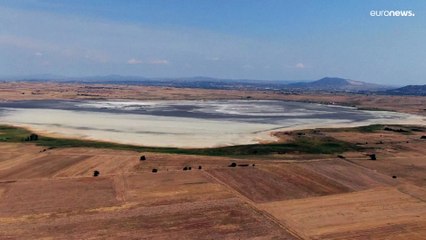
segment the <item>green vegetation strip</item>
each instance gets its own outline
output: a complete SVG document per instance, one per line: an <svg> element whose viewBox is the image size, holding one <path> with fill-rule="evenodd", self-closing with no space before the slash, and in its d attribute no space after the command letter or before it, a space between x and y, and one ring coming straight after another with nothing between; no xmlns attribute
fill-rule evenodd
<svg viewBox="0 0 426 240"><path fill-rule="evenodd" d="M408 135L413 134L413 132L421 132L425 131L425 127L416 126L404 125L392 125L372 124L374 125L363 126L351 128L345 128L325 129L321 129L330 132L358 132L365 133L388 132L393 132Z"/></svg>
<svg viewBox="0 0 426 240"><path fill-rule="evenodd" d="M47 137L45 136L38 136L38 141L24 141L33 133L23 128L0 125L0 142L12 142L33 143L40 146L51 148L74 147L106 148L120 150L130 150L142 152L155 152L164 153L187 154L199 155L222 156L262 155L278 153L293 153L297 152L301 153L322 154L326 154L339 153L352 150L361 150L358 146L329 137L323 137L319 138L304 136L299 136L292 141L287 143L255 144L212 148L194 149L173 148L159 147L147 147L96 141Z"/></svg>

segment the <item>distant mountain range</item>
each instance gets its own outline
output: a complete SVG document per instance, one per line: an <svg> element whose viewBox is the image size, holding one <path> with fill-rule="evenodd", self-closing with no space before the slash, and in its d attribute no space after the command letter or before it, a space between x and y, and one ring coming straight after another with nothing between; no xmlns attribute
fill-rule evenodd
<svg viewBox="0 0 426 240"><path fill-rule="evenodd" d="M407 86L399 88L387 90L386 92L387 94L396 95L409 95L426 96L426 85L407 85Z"/></svg>
<svg viewBox="0 0 426 240"><path fill-rule="evenodd" d="M69 77L45 74L35 75L15 77L0 77L3 81L50 81L70 83L81 83L92 84L96 83L103 84L116 84L139 85L187 88L224 89L270 90L298 92L309 91L347 92L354 92L358 93L373 92L380 94L407 95L426 95L426 85L410 85L405 87L399 88L353 80L335 77L327 77L313 81L256 80L244 79L225 79L206 77L201 76L195 77L171 78L152 78L137 76L109 75L101 76L75 77Z"/></svg>
<svg viewBox="0 0 426 240"><path fill-rule="evenodd" d="M309 90L318 91L346 91L350 92L365 91L379 91L389 89L392 87L387 86L370 83L359 81L334 77L326 77L319 80L314 81L310 82L303 82L293 83L286 85L290 88L295 89Z"/></svg>

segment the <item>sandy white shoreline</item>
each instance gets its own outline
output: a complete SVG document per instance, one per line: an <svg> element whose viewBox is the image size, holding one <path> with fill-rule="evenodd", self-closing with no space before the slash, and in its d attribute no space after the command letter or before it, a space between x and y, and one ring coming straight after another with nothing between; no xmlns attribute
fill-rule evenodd
<svg viewBox="0 0 426 240"><path fill-rule="evenodd" d="M318 128L332 128L353 127L374 124L393 124L426 125L425 117L391 112L372 112L378 118L361 121L322 119L294 119L272 124L260 123L253 123L233 121L159 116L154 116L135 114L120 114L63 110L45 109L6 109L9 111L0 117L1 123L28 128L41 134L54 137L86 139L144 146L194 148L214 147L256 143L263 142L273 142L277 140L273 135L274 132Z"/></svg>
<svg viewBox="0 0 426 240"><path fill-rule="evenodd" d="M225 146L239 144L249 144L256 143L260 141L274 141L274 137L263 130L276 128L274 125L249 123L239 123L227 121L217 121L186 118L165 117L129 114L98 113L61 110L41 109L15 109L0 118L0 121L7 124L29 128L36 132L42 133L49 136L87 139L105 141L144 146L177 147L208 147Z"/></svg>

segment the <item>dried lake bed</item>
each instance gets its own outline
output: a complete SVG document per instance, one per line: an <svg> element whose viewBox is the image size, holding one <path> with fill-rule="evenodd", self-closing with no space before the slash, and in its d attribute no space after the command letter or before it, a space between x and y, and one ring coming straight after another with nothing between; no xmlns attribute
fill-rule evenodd
<svg viewBox="0 0 426 240"><path fill-rule="evenodd" d="M17 101L0 103L0 123L26 127L44 134L58 137L77 138L106 141L137 145L167 147L210 147L271 142L277 140L271 133L275 131L327 127L348 127L375 124L405 124L426 125L425 117L415 115L384 111L367 111L349 107L308 103L266 100L233 100L199 101L184 100L176 101L97 101L93 100L67 101L39 100L41 101Z"/></svg>

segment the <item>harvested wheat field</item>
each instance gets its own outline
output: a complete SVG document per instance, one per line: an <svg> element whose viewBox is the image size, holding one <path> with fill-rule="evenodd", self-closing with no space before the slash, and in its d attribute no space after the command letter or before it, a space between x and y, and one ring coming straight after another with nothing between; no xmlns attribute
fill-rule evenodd
<svg viewBox="0 0 426 240"><path fill-rule="evenodd" d="M296 239L293 235L266 216L234 195L226 187L215 181L201 170L195 168L191 171L183 172L181 167L171 170L178 161L184 166L195 161L193 156L182 157L178 155L175 163L172 155L148 155L148 161L158 161L161 167L159 173L151 173L140 168L139 154L133 152L92 149L50 149L46 151L33 146L33 152L23 159L19 159L20 164L10 166L3 161L0 186L0 239L42 238L69 239L96 238L101 239L115 239L124 237L132 239L185 239L192 238L207 239L238 238L248 239L252 238L263 239ZM24 145L6 144L1 147L12 156L24 149ZM166 170L164 157L170 157L171 171ZM96 178L91 176L94 169L99 170L102 176ZM198 164L208 163L213 161L207 159ZM50 161L52 167L46 167ZM37 167L41 164L46 168ZM57 162L64 162L60 166Z"/></svg>
<svg viewBox="0 0 426 240"><path fill-rule="evenodd" d="M0 183L0 185L3 190L3 195L0 204L0 216L5 217L25 215L56 214L75 212L89 209L112 206L117 204L115 191L112 180L107 178L80 178L78 179L39 180L12 181Z"/></svg>
<svg viewBox="0 0 426 240"><path fill-rule="evenodd" d="M313 239L424 239L426 232L426 204L423 200L416 198L392 188L383 187L352 193L334 195L314 198L267 203L260 206L277 218L284 224L289 226L307 238Z"/></svg>
<svg viewBox="0 0 426 240"><path fill-rule="evenodd" d="M356 143L364 138L373 143L363 144L359 151L352 150L338 154L275 153L268 155L256 155L227 157L143 152L99 148L71 147L50 148L28 143L0 143L0 239L201 239L423 239L426 235L426 192L425 187L426 173L425 142L419 138L424 132L411 133L388 131L376 127L376 131L368 132L349 130L307 130L300 134L284 134L287 141L303 137L319 139L331 137ZM369 157L374 152L376 161ZM96 170L100 176L93 177Z"/></svg>

